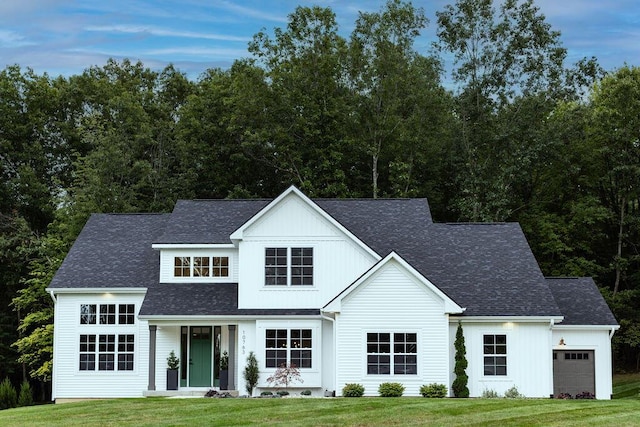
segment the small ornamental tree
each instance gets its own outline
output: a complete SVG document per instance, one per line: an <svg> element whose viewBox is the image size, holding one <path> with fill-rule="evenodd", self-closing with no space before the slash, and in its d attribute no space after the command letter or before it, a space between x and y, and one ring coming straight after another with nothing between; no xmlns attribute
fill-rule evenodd
<svg viewBox="0 0 640 427"><path fill-rule="evenodd" d="M466 349L462 326L460 322L459 322L456 334L456 338L454 343L455 349L455 363L454 372L456 377L452 385L452 389L455 397L461 398L465 398L469 397L469 390L467 386L468 382L468 378L466 371L468 364L466 357Z"/></svg>
<svg viewBox="0 0 640 427"><path fill-rule="evenodd" d="M289 387L292 383L298 382L303 383L299 370L295 364L291 363L282 363L276 370L273 375L267 378L267 382L277 388L277 387L284 386L285 389Z"/></svg>
<svg viewBox="0 0 640 427"><path fill-rule="evenodd" d="M247 358L247 364L244 369L243 376L246 382L246 390L249 396L252 396L253 390L258 383L259 375L259 368L257 360L253 351L251 351Z"/></svg>

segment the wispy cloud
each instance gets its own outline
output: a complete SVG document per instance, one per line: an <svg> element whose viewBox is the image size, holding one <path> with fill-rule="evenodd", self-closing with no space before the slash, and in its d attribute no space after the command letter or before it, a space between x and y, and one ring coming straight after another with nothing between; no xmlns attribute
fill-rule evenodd
<svg viewBox="0 0 640 427"><path fill-rule="evenodd" d="M162 37L171 37L186 38L215 40L239 42L247 42L251 38L238 36L197 32L172 30L150 26L130 25L104 25L100 26L89 26L85 27L85 31L95 32L118 33L141 34L145 34Z"/></svg>
<svg viewBox="0 0 640 427"><path fill-rule="evenodd" d="M232 2L228 1L219 1L216 5L220 8L237 14L244 15L248 16L255 19L277 22L287 22L287 17L280 14L273 14L267 11L267 9L256 9L238 5Z"/></svg>
<svg viewBox="0 0 640 427"><path fill-rule="evenodd" d="M0 47L7 48L19 47L31 45L36 44L28 40L23 36L13 31L0 29Z"/></svg>

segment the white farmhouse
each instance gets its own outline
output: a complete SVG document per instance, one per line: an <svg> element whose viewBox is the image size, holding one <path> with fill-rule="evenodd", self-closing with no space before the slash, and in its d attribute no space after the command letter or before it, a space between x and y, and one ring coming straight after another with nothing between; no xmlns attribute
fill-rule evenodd
<svg viewBox="0 0 640 427"><path fill-rule="evenodd" d="M612 392L611 336L619 326L591 278L544 278L518 223L469 224L434 224L426 199L310 199L293 186L273 200L180 200L171 214L96 214L92 215L48 288L55 303L53 398L58 402L90 398L128 397L196 393L223 388L245 394L243 372L249 352L254 351L260 365L260 381L254 394L271 387L266 380L282 363L298 366L303 382L293 386L317 395L334 392L339 396L345 383L364 384L366 395L377 395L378 384L398 381L406 386L405 395L418 395L423 384L442 383L451 391L455 351L454 342L457 325L463 326L467 353L470 396L481 396L486 389L502 393L514 386L527 397L546 397L563 393L593 392L600 399L609 399ZM177 390L167 391L167 358L172 350L180 360ZM220 369L220 359L228 354L228 373Z"/></svg>

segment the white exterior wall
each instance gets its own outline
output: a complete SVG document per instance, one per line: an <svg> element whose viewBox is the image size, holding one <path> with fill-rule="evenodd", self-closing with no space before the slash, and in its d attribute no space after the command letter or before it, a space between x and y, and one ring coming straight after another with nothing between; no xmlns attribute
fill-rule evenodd
<svg viewBox="0 0 640 427"><path fill-rule="evenodd" d="M261 366L260 359L264 360L264 350L262 354L257 351L256 344L256 321L242 321L238 322L237 329L238 338L237 345L238 349L237 354L237 366L236 379L237 389L240 395L246 394L246 382L244 379L243 374L247 361L250 352L253 351L258 362L259 366ZM264 375L261 367L260 369L260 377L261 379ZM257 394L255 388L253 392L255 396Z"/></svg>
<svg viewBox="0 0 640 427"><path fill-rule="evenodd" d="M128 397L141 397L148 384L148 359L149 335L147 322L138 320L137 315L145 294L120 294L103 293L99 294L57 294L55 308L54 351L54 374L52 399ZM79 371L79 342L81 334L134 334L134 371L97 371L98 361L96 355L96 371ZM81 304L135 304L136 317L133 325L80 325L80 308Z"/></svg>
<svg viewBox="0 0 640 427"><path fill-rule="evenodd" d="M552 339L549 323L516 323L512 322L494 323L470 323L463 320L462 325L465 342L468 365L466 372L469 378L468 386L471 397L480 397L485 390L494 390L500 395L514 386L526 397L535 397L548 398L553 392ZM483 335L492 334L506 335L507 343L507 376L484 376ZM455 378L453 371L455 364L455 350L454 343L458 321L450 323L450 341L449 345L451 369L449 383L449 390Z"/></svg>
<svg viewBox="0 0 640 427"><path fill-rule="evenodd" d="M365 395L374 396L378 394L378 385L384 382L401 382L406 388L404 394L408 396L418 396L421 385L433 383L448 384L449 360L448 350L449 334L449 324L448 317L444 312L444 301L437 295L411 275L396 262L392 260L342 301L341 313L337 315L336 326L336 356L338 363L336 377L336 395L341 395L342 388L348 383L361 383L365 388ZM417 375L367 375L367 351L366 344L368 332L417 333L418 348L417 353L418 358Z"/></svg>
<svg viewBox="0 0 640 427"><path fill-rule="evenodd" d="M238 258L236 249L226 248L217 249L207 248L198 248L182 249L160 249L160 283L213 283L217 282L234 283L238 281ZM186 256L195 257L229 257L229 277L174 277L174 257L184 257Z"/></svg>
<svg viewBox="0 0 640 427"><path fill-rule="evenodd" d="M612 330L604 329L589 329L589 327L564 327L560 325L556 325L553 330L553 337L552 341L554 350L594 350L595 376L595 387L596 399L610 399L613 392L612 385L612 355L610 334ZM559 345L561 339L564 340L565 345Z"/></svg>
<svg viewBox="0 0 640 427"><path fill-rule="evenodd" d="M267 379L276 372L276 368L267 368L265 358L266 347L265 349L266 336L265 333L267 329L312 329L312 368L299 368L302 381L304 382L292 384L291 388L297 388L310 389L322 387L322 357L323 351L322 324L322 320L257 320L255 326L255 350L260 369L260 377L257 387L262 388L274 388L273 384L268 383Z"/></svg>
<svg viewBox="0 0 640 427"><path fill-rule="evenodd" d="M242 240L239 244L239 262L242 267L239 272L239 308L319 308L328 302L374 264L375 258L295 195L291 194L244 231ZM267 247L313 247L314 286L265 286L265 251Z"/></svg>

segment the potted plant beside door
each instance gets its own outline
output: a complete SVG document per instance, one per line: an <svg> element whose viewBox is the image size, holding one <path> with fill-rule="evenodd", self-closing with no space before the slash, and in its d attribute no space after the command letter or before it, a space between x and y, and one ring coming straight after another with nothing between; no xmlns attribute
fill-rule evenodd
<svg viewBox="0 0 640 427"><path fill-rule="evenodd" d="M221 356L219 361L220 377L220 390L228 390L228 355L227 351L224 351Z"/></svg>
<svg viewBox="0 0 640 427"><path fill-rule="evenodd" d="M178 390L178 378L179 358L177 358L173 349L167 359L167 381L166 390Z"/></svg>

